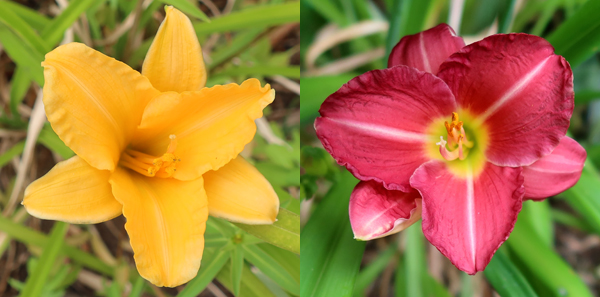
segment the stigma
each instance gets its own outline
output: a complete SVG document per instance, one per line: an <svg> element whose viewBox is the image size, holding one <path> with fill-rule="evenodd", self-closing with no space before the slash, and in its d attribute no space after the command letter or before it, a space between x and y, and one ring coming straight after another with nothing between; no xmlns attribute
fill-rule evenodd
<svg viewBox="0 0 600 297"><path fill-rule="evenodd" d="M174 154L177 147L177 142L176 135L169 135L170 143L165 153L161 156L153 156L131 149L127 149L121 156L119 164L148 177L153 177L168 178L173 176L176 171L177 164L182 161Z"/></svg>
<svg viewBox="0 0 600 297"><path fill-rule="evenodd" d="M467 157L468 149L473 147L473 143L468 140L463 126L463 122L459 121L459 117L457 113L453 111L452 116L452 120L449 124L446 120L444 124L447 132L447 137L448 141L444 140L443 136L440 136L440 141L435 144L439 146L439 151L442 157L447 160L450 161L458 159L463 160Z"/></svg>

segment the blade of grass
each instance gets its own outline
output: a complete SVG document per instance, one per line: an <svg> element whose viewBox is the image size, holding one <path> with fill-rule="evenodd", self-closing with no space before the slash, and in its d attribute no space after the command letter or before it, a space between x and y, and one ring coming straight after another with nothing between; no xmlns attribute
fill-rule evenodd
<svg viewBox="0 0 600 297"><path fill-rule="evenodd" d="M33 49L39 54L42 55L51 49L35 31L27 23L11 10L9 6L4 1L0 1L0 21L9 27L15 34L19 36L20 41L26 43L28 48L29 47Z"/></svg>
<svg viewBox="0 0 600 297"><path fill-rule="evenodd" d="M353 291L353 296L357 297L359 296L363 296L365 291L369 285L375 281L375 280L381 273L392 261L392 259L396 253L397 248L395 244L390 244L388 248L384 251L379 253L376 258L360 271L356 279L356 282Z"/></svg>
<svg viewBox="0 0 600 297"><path fill-rule="evenodd" d="M240 291L240 296L245 297L276 297L267 287L251 270L247 265L243 265L241 282ZM232 291L231 274L231 266L226 264L217 276L217 280L227 288Z"/></svg>
<svg viewBox="0 0 600 297"><path fill-rule="evenodd" d="M52 20L52 21L40 34L43 39L48 45L53 46L62 40L64 33L80 16L82 14L96 2L93 0L79 0L77 1L71 1L65 10L62 11L62 13Z"/></svg>
<svg viewBox="0 0 600 297"><path fill-rule="evenodd" d="M339 26L346 26L347 22L346 18L342 11L337 7L335 6L334 2L330 1L310 0L303 1L303 5L308 5L311 7L331 23L335 23Z"/></svg>
<svg viewBox="0 0 600 297"><path fill-rule="evenodd" d="M565 201L582 216L585 221L593 228L596 234L600 234L600 202L597 198L597 194L600 193L600 178L598 172L590 160L587 160L585 164L580 178L576 185L575 185L558 196L566 197Z"/></svg>
<svg viewBox="0 0 600 297"><path fill-rule="evenodd" d="M242 245L237 244L235 248L231 252L231 275L230 275L232 286L232 291L235 296L239 296L242 274L242 270L244 266L244 251Z"/></svg>
<svg viewBox="0 0 600 297"><path fill-rule="evenodd" d="M7 7L30 25L36 30L40 31L50 24L50 19L36 11L25 6L11 1L6 1L2 0L2 2L5 2Z"/></svg>
<svg viewBox="0 0 600 297"><path fill-rule="evenodd" d="M299 297L299 283L280 265L276 259L255 245L243 245L244 255L248 261L276 283L287 291Z"/></svg>
<svg viewBox="0 0 600 297"><path fill-rule="evenodd" d="M506 0L501 3L500 10L498 14L498 33L508 33L513 19L513 14L516 2L516 0Z"/></svg>
<svg viewBox="0 0 600 297"><path fill-rule="evenodd" d="M300 116L301 125L306 125L313 121L318 115L318 111L321 105L327 97L339 89L344 84L357 75L351 74L345 74L337 76L326 76L302 78L300 82L302 91L301 95Z"/></svg>
<svg viewBox="0 0 600 297"><path fill-rule="evenodd" d="M543 242L533 229L527 220L518 219L514 229L506 243L510 249L511 253L515 257L512 263L518 263L524 275L539 294L545 296L576 296L580 297L593 296L585 284L567 263L554 251Z"/></svg>
<svg viewBox="0 0 600 297"><path fill-rule="evenodd" d="M63 239L67 231L69 224L62 222L56 222L52 229L46 245L41 255L35 270L29 273L32 273L27 279L25 286L20 296L23 297L35 297L40 296L50 273L51 269L55 266L55 262L63 244Z"/></svg>
<svg viewBox="0 0 600 297"><path fill-rule="evenodd" d="M131 290L129 294L129 297L137 297L141 296L142 293L146 282L145 279L141 278L137 278L133 285Z"/></svg>
<svg viewBox="0 0 600 297"><path fill-rule="evenodd" d="M281 266L292 276L296 283L300 283L300 258L298 255L291 252L274 246L266 243L257 244L258 247L269 255Z"/></svg>
<svg viewBox="0 0 600 297"><path fill-rule="evenodd" d="M249 233L269 243L297 254L300 254L300 220L299 215L280 207L279 213L277 217L277 221L271 225L248 225L235 223L236 226Z"/></svg>
<svg viewBox="0 0 600 297"><path fill-rule="evenodd" d="M385 57L386 61L385 61L387 66L387 60L391 51L396 44L400 40L402 29L402 23L403 19L401 18L401 14L404 1L394 1L391 12L389 17L389 21L390 25L386 41L386 53Z"/></svg>
<svg viewBox="0 0 600 297"><path fill-rule="evenodd" d="M300 289L300 295L304 297L325 296L351 296L354 284L365 248L365 242L356 241L353 237L348 215L348 206L350 194L358 181L348 172L344 171L340 175L338 180L319 205L302 231L301 249L302 253Z"/></svg>
<svg viewBox="0 0 600 297"><path fill-rule="evenodd" d="M578 229L584 232L590 233L594 233L594 230L583 220L563 211L555 209L551 210L552 219L558 223Z"/></svg>
<svg viewBox="0 0 600 297"><path fill-rule="evenodd" d="M578 91L575 97L575 105L586 104L596 99L600 99L600 90L581 90L579 91Z"/></svg>
<svg viewBox="0 0 600 297"><path fill-rule="evenodd" d="M51 127L49 123L45 123L37 139L37 141L45 146L54 152L60 155L64 159L68 159L76 154L67 146L64 143L58 136Z"/></svg>
<svg viewBox="0 0 600 297"><path fill-rule="evenodd" d="M532 226L536 233L548 247L552 247L554 244L554 231L552 219L550 206L547 200L537 202L535 201L525 201L519 214L519 219L528 221L528 223Z"/></svg>
<svg viewBox="0 0 600 297"><path fill-rule="evenodd" d="M44 82L43 72L40 64L43 59L43 55L35 50L35 49L28 46L22 42L20 37L7 26L0 22L0 43L3 45L4 49L11 59L31 77L39 86L43 86Z"/></svg>
<svg viewBox="0 0 600 297"><path fill-rule="evenodd" d="M39 232L28 228L22 225L15 223L8 219L0 215L0 229L15 239L27 244L45 248L48 245L49 237ZM115 275L112 267L106 264L94 256L88 253L71 246L65 245L60 250L60 255L68 256L72 260L98 272L111 276Z"/></svg>
<svg viewBox="0 0 600 297"><path fill-rule="evenodd" d="M212 56L212 60L209 66L210 68L214 68L215 66L219 65L234 55L247 48L264 30L264 28L254 28L252 29L246 30L238 33L228 44L223 47L216 50Z"/></svg>
<svg viewBox="0 0 600 297"><path fill-rule="evenodd" d="M196 296L202 292L221 270L223 268L230 258L230 252L222 250L215 251L209 250L205 250L204 259L206 259L202 264L196 277L193 278L177 296L180 297L192 297Z"/></svg>
<svg viewBox="0 0 600 297"><path fill-rule="evenodd" d="M209 23L211 22L209 18L196 6L190 2L186 0L160 0L162 3L171 5L185 13L194 17L202 20Z"/></svg>
<svg viewBox="0 0 600 297"><path fill-rule="evenodd" d="M424 286L423 276L425 272L424 267L426 267L424 251L424 236L421 227L421 222L419 221L402 232L405 237L406 247L404 255L405 270L404 274L406 277L406 296L410 296L419 297L424 296L423 291L423 284Z"/></svg>
<svg viewBox="0 0 600 297"><path fill-rule="evenodd" d="M260 6L256 6L239 11L220 17L212 19L211 23L194 23L195 32L200 35L219 32L232 31L256 27L261 27L272 26L286 23L299 22L300 18L300 2L296 1L280 4L268 5Z"/></svg>
<svg viewBox="0 0 600 297"><path fill-rule="evenodd" d="M14 73L11 81L10 102L10 108L12 116L19 116L18 106L23 100L28 90L31 85L31 80L28 75L21 67L17 67Z"/></svg>
<svg viewBox="0 0 600 297"><path fill-rule="evenodd" d="M501 296L512 297L536 297L538 296L531 286L528 281L518 268L514 265L510 259L505 253L506 247L501 247L496 253L484 271L485 276L490 283Z"/></svg>
<svg viewBox="0 0 600 297"><path fill-rule="evenodd" d="M25 141L24 140L17 143L1 155L0 156L0 168L3 167L15 157L19 155L23 152L25 143Z"/></svg>
<svg viewBox="0 0 600 297"><path fill-rule="evenodd" d="M224 76L249 75L257 75L272 76L279 75L284 76L290 78L300 78L300 67L296 66L282 67L276 66L260 65L256 65L251 67L231 67L224 70L213 75Z"/></svg>
<svg viewBox="0 0 600 297"><path fill-rule="evenodd" d="M600 18L598 18L597 12L600 11L600 1L588 1L571 17L560 25L547 39L555 48L556 53L565 57L573 69L590 57L593 53L597 52L600 45Z"/></svg>

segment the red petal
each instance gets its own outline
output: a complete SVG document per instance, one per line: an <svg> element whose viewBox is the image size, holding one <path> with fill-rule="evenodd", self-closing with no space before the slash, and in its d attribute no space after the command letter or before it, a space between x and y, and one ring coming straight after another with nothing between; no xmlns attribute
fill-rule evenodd
<svg viewBox="0 0 600 297"><path fill-rule="evenodd" d="M518 166L529 165L541 157L552 152L566 132L574 105L573 96L572 72L569 65L563 57L554 54L554 48L545 40L536 36L525 34L497 34L463 48L460 52L452 56L441 65L438 76L448 83L461 107L468 110L486 123L489 129L489 145L486 151L487 160L499 166Z"/></svg>
<svg viewBox="0 0 600 297"><path fill-rule="evenodd" d="M397 45L391 51L388 61L388 67L400 65L404 65L435 74L438 70L440 65L451 55L465 46L463 39L457 35L452 28L446 24L441 24L428 30L416 34L403 37Z"/></svg>
<svg viewBox="0 0 600 297"><path fill-rule="evenodd" d="M421 218L421 200L419 194L415 191L407 193L401 191L389 190L385 189L382 184L374 181L363 182L358 184L353 191L350 199L349 214L351 224L356 239L363 240L370 240L393 234L401 231L414 223Z"/></svg>
<svg viewBox="0 0 600 297"><path fill-rule="evenodd" d="M446 164L441 161L434 160L427 163L417 169L411 179L411 185L419 190L423 198L422 225L423 231L427 239L441 251L457 268L470 274L483 271L500 245L507 239L514 226L522 205L522 198L524 193L522 168L500 167L487 162L479 176L468 175L464 178L455 176L448 170Z"/></svg>
<svg viewBox="0 0 600 297"><path fill-rule="evenodd" d="M542 200L546 198L560 193L571 187L578 181L582 171L587 154L585 150L577 141L565 136L561 140L559 144L552 153L543 157L531 165L523 167L523 174L525 178L525 197L536 200Z"/></svg>
<svg viewBox="0 0 600 297"><path fill-rule="evenodd" d="M385 188L410 192L409 179L415 169L428 160L424 143L431 140L436 141L437 136L431 137L425 134L430 123L435 119L441 117L448 117L455 108L454 98L444 82L431 74L404 66L399 66L391 68L370 71L353 79L327 98L320 108L321 117L317 118L315 125L316 132L324 147L340 164L345 166L360 180L374 180L384 183Z"/></svg>

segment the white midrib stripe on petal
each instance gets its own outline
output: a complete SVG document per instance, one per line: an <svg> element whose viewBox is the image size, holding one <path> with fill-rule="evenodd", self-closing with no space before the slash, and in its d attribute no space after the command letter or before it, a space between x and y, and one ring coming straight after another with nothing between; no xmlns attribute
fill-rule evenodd
<svg viewBox="0 0 600 297"><path fill-rule="evenodd" d="M424 37L424 35L422 31L421 33L419 33L420 48L422 57L423 59L424 68L426 72L432 72L431 67L427 53L425 46Z"/></svg>
<svg viewBox="0 0 600 297"><path fill-rule="evenodd" d="M536 75L540 73L542 69L547 62L552 56L548 56L535 67L524 76L520 80L516 81L514 85L506 91L498 101L487 109L484 113L479 116L478 119L483 122L484 121L498 110L505 104L515 97L514 96L524 89L524 88Z"/></svg>
<svg viewBox="0 0 600 297"><path fill-rule="evenodd" d="M468 232L472 264L473 262L474 269L476 269L476 228L474 198L474 185L472 168L470 164L468 166L466 180L467 191L466 195L467 203L467 216Z"/></svg>
<svg viewBox="0 0 600 297"><path fill-rule="evenodd" d="M378 136L381 138L411 142L426 142L430 140L430 138L428 135L419 133L402 130L385 126L370 124L362 122L355 121L344 119L339 119L327 118L327 119L339 124L362 131L369 135Z"/></svg>

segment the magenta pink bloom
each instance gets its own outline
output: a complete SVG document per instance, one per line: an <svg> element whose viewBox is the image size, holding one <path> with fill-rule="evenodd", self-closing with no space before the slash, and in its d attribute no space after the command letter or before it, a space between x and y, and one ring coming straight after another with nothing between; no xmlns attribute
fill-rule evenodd
<svg viewBox="0 0 600 297"><path fill-rule="evenodd" d="M574 105L572 71L564 58L555 54L552 46L542 38L526 34L497 34L467 46L448 25L443 24L428 30L402 39L391 53L387 69L370 71L351 80L325 100L315 123L317 135L325 148L337 161L361 180L352 193L349 210L352 228L357 239L368 240L399 232L422 217L422 227L426 238L458 268L470 274L484 270L495 252L508 237L513 228L524 199L540 200L561 192L575 184L580 176L586 156L585 150L574 140L565 136Z"/></svg>

